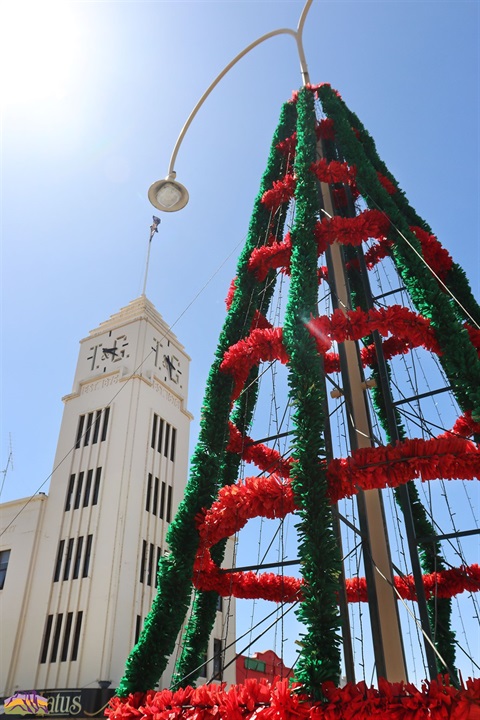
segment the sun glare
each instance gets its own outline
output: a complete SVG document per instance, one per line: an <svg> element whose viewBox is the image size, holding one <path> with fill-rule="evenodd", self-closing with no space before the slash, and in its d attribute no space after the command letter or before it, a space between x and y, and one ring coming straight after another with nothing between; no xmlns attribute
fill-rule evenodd
<svg viewBox="0 0 480 720"><path fill-rule="evenodd" d="M0 53L1 82L0 91L0 101L2 105L14 105L62 98L67 92L75 60L78 55L78 29L71 3L45 0L3 0L1 4Z"/></svg>

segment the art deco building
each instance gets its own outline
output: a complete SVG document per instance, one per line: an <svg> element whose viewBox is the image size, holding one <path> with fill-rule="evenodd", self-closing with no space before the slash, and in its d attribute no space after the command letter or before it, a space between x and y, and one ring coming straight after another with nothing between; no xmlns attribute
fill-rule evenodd
<svg viewBox="0 0 480 720"><path fill-rule="evenodd" d="M189 428L192 417L186 406L190 357L149 300L142 295L82 339L72 392L63 399L65 405L49 494L3 504L0 511L0 579L1 645L0 692L5 698L19 691L36 690L51 698L51 714L82 715L87 703L92 711L101 698L87 700L86 690L97 693L109 683L112 690L122 677L126 658L137 639L155 593L157 559L169 550L165 538L168 526L181 499L187 479ZM234 617L226 624L219 609L209 657L222 646L222 626L229 626L229 639L234 637ZM164 674L160 686L168 686L171 667ZM224 679L234 682L234 663Z"/></svg>

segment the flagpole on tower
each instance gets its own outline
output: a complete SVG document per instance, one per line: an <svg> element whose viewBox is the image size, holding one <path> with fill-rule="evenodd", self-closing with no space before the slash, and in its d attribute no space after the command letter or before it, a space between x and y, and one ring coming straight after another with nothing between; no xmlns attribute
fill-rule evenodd
<svg viewBox="0 0 480 720"><path fill-rule="evenodd" d="M145 296L146 292L146 286L147 282L149 265L151 245L152 240L155 233L158 233L158 226L161 221L161 219L153 215L153 221L150 227L150 234L148 244L145 272L143 288L142 292L142 296Z"/></svg>

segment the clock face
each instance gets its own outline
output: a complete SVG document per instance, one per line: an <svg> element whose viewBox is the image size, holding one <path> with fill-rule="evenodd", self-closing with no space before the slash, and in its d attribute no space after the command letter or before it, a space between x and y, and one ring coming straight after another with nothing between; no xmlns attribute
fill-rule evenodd
<svg viewBox="0 0 480 720"><path fill-rule="evenodd" d="M163 360L163 364L166 369L168 373L168 378L172 383L176 385L180 385L182 373L180 366L180 360L176 355L172 354L165 354Z"/></svg>
<svg viewBox="0 0 480 720"><path fill-rule="evenodd" d="M175 347L171 345L169 340L164 337L160 340L153 338L152 350L154 354L154 365L160 372L164 381L173 387L178 391L183 388L183 365L182 360L179 356Z"/></svg>
<svg viewBox="0 0 480 720"><path fill-rule="evenodd" d="M116 363L121 362L129 357L128 350L128 340L125 334L112 337L112 333L110 332L108 339L89 348L90 352L87 358L89 362L89 369L93 371L97 370L105 372Z"/></svg>

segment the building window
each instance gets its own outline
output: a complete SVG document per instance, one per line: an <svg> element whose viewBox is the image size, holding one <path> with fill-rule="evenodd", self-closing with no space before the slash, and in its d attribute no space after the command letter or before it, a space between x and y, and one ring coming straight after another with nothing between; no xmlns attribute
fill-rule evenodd
<svg viewBox="0 0 480 720"><path fill-rule="evenodd" d="M104 410L104 414L102 432L101 440L102 442L106 440L108 425L109 421L110 407L106 407Z"/></svg>
<svg viewBox="0 0 480 720"><path fill-rule="evenodd" d="M68 542L66 559L65 564L63 576L63 581L68 580L70 572L71 563L72 559L74 539L72 537Z"/></svg>
<svg viewBox="0 0 480 720"><path fill-rule="evenodd" d="M71 503L74 489L75 479L75 473L70 476L69 484L67 490L66 500L65 505L65 511L69 511L71 507Z"/></svg>
<svg viewBox="0 0 480 720"><path fill-rule="evenodd" d="M77 613L73 643L71 658L71 662L77 660L79 647L81 628L82 626L83 612L81 611Z"/></svg>
<svg viewBox="0 0 480 720"><path fill-rule="evenodd" d="M88 576L91 553L93 536L94 535L88 535L86 544L84 560L82 576L84 578Z"/></svg>
<svg viewBox="0 0 480 720"><path fill-rule="evenodd" d="M142 616L138 615L136 616L135 635L134 644L136 645L139 639L141 630L141 617Z"/></svg>
<svg viewBox="0 0 480 720"><path fill-rule="evenodd" d="M199 673L199 677L204 678L208 677L207 676L207 663L208 657L206 652L205 652L202 657L202 666L200 669Z"/></svg>
<svg viewBox="0 0 480 720"><path fill-rule="evenodd" d="M244 657L244 666L246 669L253 670L258 672L265 673L266 671L266 662L258 660L254 658Z"/></svg>
<svg viewBox="0 0 480 720"><path fill-rule="evenodd" d="M144 582L145 568L146 563L147 547L147 543L145 540L143 541L142 552L140 570L140 577L139 579L142 584Z"/></svg>
<svg viewBox="0 0 480 720"><path fill-rule="evenodd" d="M95 415L94 428L92 443L93 444L97 444L100 430L101 413L103 412L101 410L97 410Z"/></svg>
<svg viewBox="0 0 480 720"><path fill-rule="evenodd" d="M61 540L58 547L57 556L54 573L54 582L58 581L60 577L61 569L63 558L65 544L65 540Z"/></svg>
<svg viewBox="0 0 480 720"><path fill-rule="evenodd" d="M145 508L147 512L150 511L151 489L152 491L152 475L150 472L148 475L147 487L146 500Z"/></svg>
<svg viewBox="0 0 480 720"><path fill-rule="evenodd" d="M216 608L217 612L222 612L223 610L223 597L220 595L218 595L217 599L217 603Z"/></svg>
<svg viewBox="0 0 480 720"><path fill-rule="evenodd" d="M79 577L81 560L83 545L83 540L84 540L83 536L79 536L77 539L76 551L75 556L73 575L73 579L77 579Z"/></svg>
<svg viewBox="0 0 480 720"><path fill-rule="evenodd" d="M95 479L94 490L92 501L92 505L96 505L98 502L100 483L102 468L100 467L96 469Z"/></svg>
<svg viewBox="0 0 480 720"><path fill-rule="evenodd" d="M153 419L152 431L151 440L151 446L154 450L155 449L155 445L157 429L158 417L155 413Z"/></svg>
<svg viewBox="0 0 480 720"><path fill-rule="evenodd" d="M77 430L76 441L75 448L80 448L81 439L83 434L83 430L85 421L85 415L80 415Z"/></svg>
<svg viewBox="0 0 480 720"><path fill-rule="evenodd" d="M90 440L91 431L93 423L93 412L88 414L86 421L86 425L84 437L84 441L83 443L84 447L88 445Z"/></svg>
<svg viewBox="0 0 480 720"><path fill-rule="evenodd" d="M82 491L84 472L80 472L78 478L74 504L74 509L78 509L80 507L80 503Z"/></svg>
<svg viewBox="0 0 480 720"><path fill-rule="evenodd" d="M171 522L172 499L172 486L168 486L167 501L167 507L166 518L167 522Z"/></svg>
<svg viewBox="0 0 480 720"><path fill-rule="evenodd" d="M0 552L0 591L4 587L7 570L10 556L11 550L4 550Z"/></svg>
<svg viewBox="0 0 480 720"><path fill-rule="evenodd" d="M87 507L89 503L93 474L93 469L89 469L87 473L87 477L84 495L83 500L83 507Z"/></svg>
<svg viewBox="0 0 480 720"><path fill-rule="evenodd" d="M108 407L95 411L79 417L77 429L75 448L80 448L83 439L83 447L87 446L92 438L92 444L97 444L99 437L102 442L106 440L110 410L111 408ZM101 423L102 417L103 413L103 424ZM100 433L101 426L101 435Z"/></svg>
<svg viewBox="0 0 480 720"><path fill-rule="evenodd" d="M49 615L46 622L43 642L40 660L40 663L46 663L47 656L51 633L53 621L53 615Z"/></svg>
<svg viewBox="0 0 480 720"><path fill-rule="evenodd" d="M53 639L52 649L51 651L50 662L56 662L57 659L58 649L60 641L60 637L63 619L63 614L61 613L57 615L54 634Z"/></svg>
<svg viewBox="0 0 480 720"><path fill-rule="evenodd" d="M160 418L159 429L158 439L157 448L158 452L161 452L162 446L163 435L164 425L164 420Z"/></svg>
<svg viewBox="0 0 480 720"><path fill-rule="evenodd" d="M223 663L222 652L223 654L222 639L214 639L214 645L213 668L213 679L221 681L223 674Z"/></svg>
<svg viewBox="0 0 480 720"><path fill-rule="evenodd" d="M152 429L150 444L151 447L161 453L167 458L169 457L171 461L174 461L176 448L176 437L177 433L176 429L155 413L153 416Z"/></svg>
<svg viewBox="0 0 480 720"><path fill-rule="evenodd" d="M52 628L54 627L53 637L50 655L50 662L53 663L57 661L59 653L60 643L62 636L63 614L59 613L55 619L54 615L48 615L46 622L40 660L41 665L46 663L52 634ZM74 612L67 612L66 619L63 635L63 640L61 644L60 662L65 662L68 658L68 653L72 631L74 616ZM73 639L71 660L77 660L82 622L83 612L78 612L76 618L75 629Z"/></svg>
<svg viewBox="0 0 480 720"><path fill-rule="evenodd" d="M69 612L67 615L66 625L63 640L62 650L61 657L61 662L65 662L67 660L68 650L73 619L73 612Z"/></svg>

